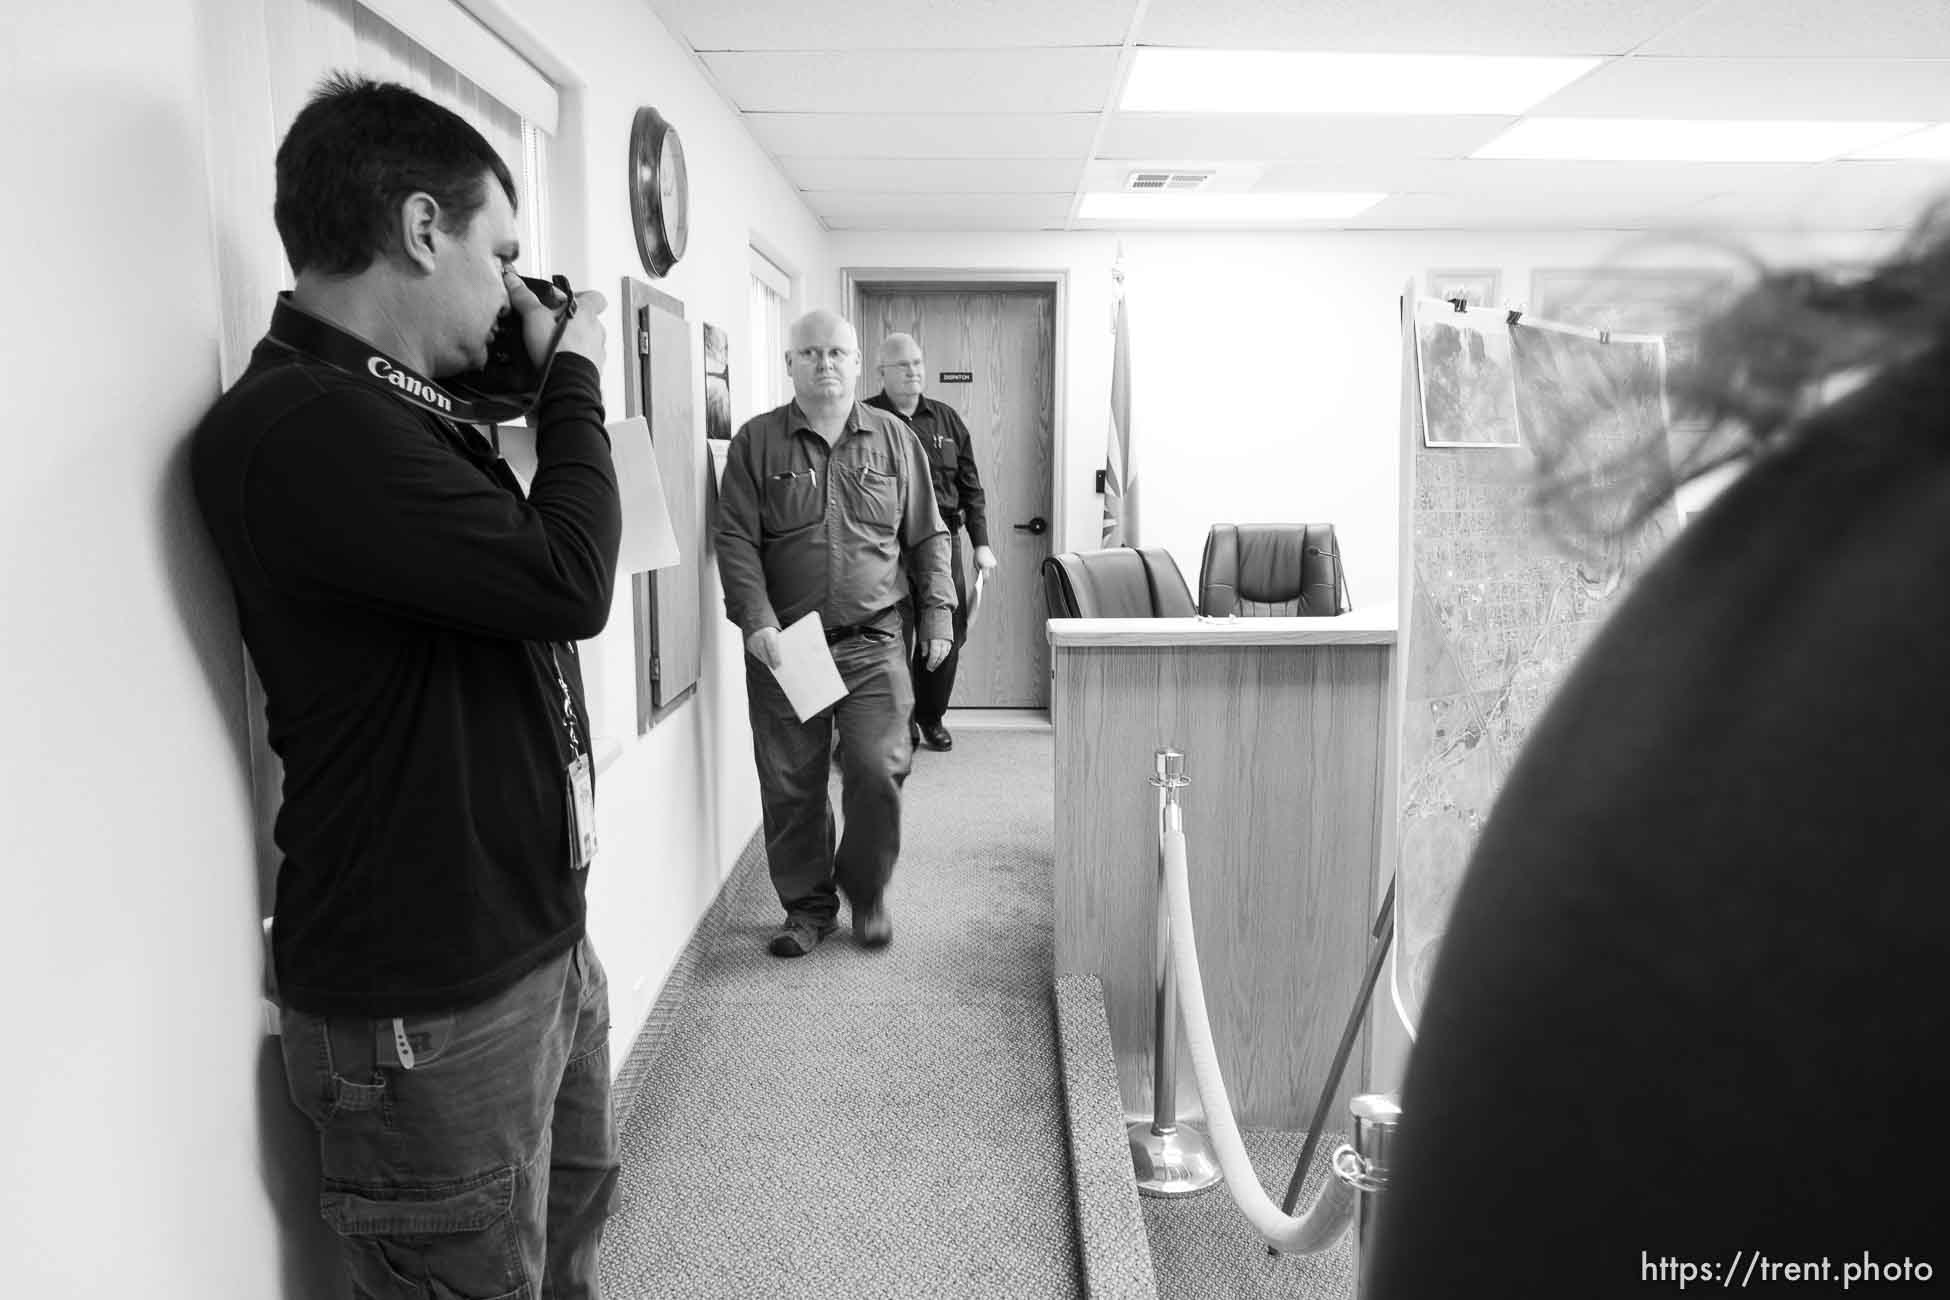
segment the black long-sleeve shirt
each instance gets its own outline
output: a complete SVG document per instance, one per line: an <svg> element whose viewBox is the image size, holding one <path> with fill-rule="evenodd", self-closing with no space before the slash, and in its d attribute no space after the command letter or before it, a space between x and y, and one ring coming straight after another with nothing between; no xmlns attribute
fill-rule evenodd
<svg viewBox="0 0 1950 1300"><path fill-rule="evenodd" d="M499 991L582 936L585 873L569 867L566 770L572 756L555 663L570 686L582 752L590 734L574 640L596 635L609 615L622 518L595 365L578 355L558 356L538 410L538 467L528 493L480 435L409 405L268 338L193 435L192 472L198 501L235 590L244 638L265 689L270 745L284 763L273 949L281 999L310 1013L392 1016L463 1006Z"/></svg>
<svg viewBox="0 0 1950 1300"><path fill-rule="evenodd" d="M933 487L942 518L951 527L964 527L973 546L989 546L989 533L986 517L986 499L972 445L971 433L955 408L920 395L915 411L910 415L903 415L884 391L865 400L865 404L890 413L906 422L915 432L929 460Z"/></svg>

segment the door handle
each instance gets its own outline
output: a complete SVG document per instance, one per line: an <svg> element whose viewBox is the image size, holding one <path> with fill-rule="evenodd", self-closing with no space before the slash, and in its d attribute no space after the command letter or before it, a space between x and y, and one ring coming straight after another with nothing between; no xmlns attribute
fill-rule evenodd
<svg viewBox="0 0 1950 1300"><path fill-rule="evenodd" d="M1026 532L1035 536L1041 536L1049 529L1046 519L1041 516L1036 516L1026 523L1017 523L1011 526L1017 531Z"/></svg>

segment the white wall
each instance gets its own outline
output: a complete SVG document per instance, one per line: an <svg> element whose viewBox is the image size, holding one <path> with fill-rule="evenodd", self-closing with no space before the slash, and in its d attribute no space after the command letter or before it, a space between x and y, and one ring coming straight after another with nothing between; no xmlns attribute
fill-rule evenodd
<svg viewBox="0 0 1950 1300"><path fill-rule="evenodd" d="M0 247L6 249L10 308L0 315L12 415L0 504L7 568L0 702L7 898L0 910L0 957L9 993L0 1229L9 1295L191 1298L285 1295L285 1259L264 1168L263 1097L276 1084L259 1016L260 942L242 709L242 655L227 586L201 528L188 483L183 439L217 390L216 311L191 0L80 0L65 6L9 6L0 40L0 80L7 88Z"/></svg>
<svg viewBox="0 0 1950 1300"><path fill-rule="evenodd" d="M185 436L219 391L219 244L230 290L258 296L279 271L236 272L269 247L270 196L245 163L211 167L204 140L208 108L238 112L249 69L219 88L205 59L249 45L235 0L158 0L133 8L83 0L63 7L9 5L0 20L0 85L6 92L0 246L10 250L4 358L14 386L12 455L0 492L9 570L2 619L8 898L0 913L0 966L12 991L0 1228L10 1296L180 1298L337 1296L316 1213L312 1135L288 1103L275 1045L260 1024L260 865L256 857L242 650L227 582L206 537L187 481ZM619 418L624 397L617 282L642 273L629 224L624 161L634 108L652 103L677 125L690 151L694 226L687 259L658 287L730 334L733 366L749 364L746 244L754 235L817 285L830 277L824 232L645 5L621 0L562 7L524 0L513 6L476 5L570 81L555 174L563 272L611 297L605 399ZM706 903L760 820L737 657L707 556L704 676L699 696L636 739L628 586L588 668L610 744L600 786L604 856L591 883L591 928L611 974L616 1066Z"/></svg>

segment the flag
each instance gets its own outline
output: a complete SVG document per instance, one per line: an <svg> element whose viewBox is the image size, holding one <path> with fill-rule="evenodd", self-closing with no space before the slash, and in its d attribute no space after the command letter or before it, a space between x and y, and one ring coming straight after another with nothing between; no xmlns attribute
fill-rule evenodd
<svg viewBox="0 0 1950 1300"><path fill-rule="evenodd" d="M1129 330L1121 262L1112 272L1116 287L1112 322L1113 350L1107 456L1102 527L1102 547L1137 546L1136 476L1131 444Z"/></svg>

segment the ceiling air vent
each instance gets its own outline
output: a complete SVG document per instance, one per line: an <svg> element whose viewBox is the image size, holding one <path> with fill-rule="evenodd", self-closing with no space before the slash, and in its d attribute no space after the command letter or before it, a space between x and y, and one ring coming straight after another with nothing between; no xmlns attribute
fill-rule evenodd
<svg viewBox="0 0 1950 1300"><path fill-rule="evenodd" d="M1128 192L1183 192L1196 190L1204 186L1216 174L1211 171L1141 170L1129 173L1125 187Z"/></svg>

